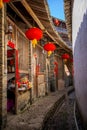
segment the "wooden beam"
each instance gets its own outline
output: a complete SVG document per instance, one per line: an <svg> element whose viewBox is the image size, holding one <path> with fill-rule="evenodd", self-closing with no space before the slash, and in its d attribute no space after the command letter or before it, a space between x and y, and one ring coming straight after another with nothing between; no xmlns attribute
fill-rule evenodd
<svg viewBox="0 0 87 130"><path fill-rule="evenodd" d="M11 0L11 2L18 2L22 0L20 0Z"/></svg>
<svg viewBox="0 0 87 130"><path fill-rule="evenodd" d="M66 45L65 44L64 42L63 44L63 40L59 37L58 39L57 33L54 29L50 23L51 23L49 17L47 17L49 20L49 25L51 30L53 30L53 32L52 34L52 32L51 32L46 28L44 26L38 18L37 16L31 8L29 4L26 0L22 0L20 1L23 6L24 6L27 11L32 17L37 24L50 38L57 44L62 48L63 48L67 51L70 52L68 51L72 51L68 49L70 48ZM12 5L12 3L9 3L9 5L11 5L11 6L16 13L23 19L26 24L30 27L30 25L28 21L26 19L18 10L14 5ZM53 33L56 34L54 36L53 37ZM56 38L57 36L57 40Z"/></svg>
<svg viewBox="0 0 87 130"><path fill-rule="evenodd" d="M34 2L34 4L30 4L32 5L30 6L38 11L40 11L46 13L46 10L44 10L44 7L40 6L38 8L38 4L37 6Z"/></svg>
<svg viewBox="0 0 87 130"><path fill-rule="evenodd" d="M8 3L11 8L19 15L28 26L28 27L32 27L32 26L26 19L18 10L10 1L9 3Z"/></svg>
<svg viewBox="0 0 87 130"><path fill-rule="evenodd" d="M27 0L21 0L22 5L26 8L27 12L31 15L39 27L43 30L45 30L44 26L42 24L33 11L29 5L26 1Z"/></svg>
<svg viewBox="0 0 87 130"><path fill-rule="evenodd" d="M46 32L50 38L58 44L58 43L55 39L45 28L35 14L29 5L26 1L27 0L22 0L21 2L24 7L25 7L27 11L33 18L40 28Z"/></svg>
<svg viewBox="0 0 87 130"><path fill-rule="evenodd" d="M26 38L25 34L24 34L18 26L8 17L5 18L13 25L15 25L16 29Z"/></svg>

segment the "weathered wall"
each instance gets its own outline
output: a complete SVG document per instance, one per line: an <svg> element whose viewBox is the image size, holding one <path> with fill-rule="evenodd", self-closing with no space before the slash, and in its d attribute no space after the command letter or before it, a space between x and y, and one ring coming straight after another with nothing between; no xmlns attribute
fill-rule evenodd
<svg viewBox="0 0 87 130"><path fill-rule="evenodd" d="M31 56L32 54L31 63L32 63L31 67L32 73L31 71L32 77L32 81L33 85L32 92L32 98L34 99L38 97L46 95L45 94L45 77L46 73L45 75L46 71L46 66L45 68L46 64L45 66L46 61L45 54L43 52L43 48L38 45L34 48L32 48ZM40 77L40 82L42 83L39 83L39 79Z"/></svg>
<svg viewBox="0 0 87 130"><path fill-rule="evenodd" d="M55 66L54 61L55 63L55 58L54 53L52 54L51 55L49 59L50 63L49 74L48 76L49 80L48 79L49 85L49 90L53 92L54 91L56 91L56 77L54 73L54 68Z"/></svg>
<svg viewBox="0 0 87 130"><path fill-rule="evenodd" d="M63 61L61 57L58 57L58 90L63 90L65 86L65 82L64 79L65 81L64 76L64 65Z"/></svg>
<svg viewBox="0 0 87 130"><path fill-rule="evenodd" d="M75 84L76 96L78 103L79 104L82 115L83 116L85 121L86 121L86 125L87 123L87 0L74 0L73 13L73 22L72 20L73 26L73 38L72 36L73 40L73 49L74 65L74 80Z"/></svg>
<svg viewBox="0 0 87 130"><path fill-rule="evenodd" d="M45 91L46 93L45 86L45 78L44 74L39 74L37 78L37 82L38 90L38 97L45 96Z"/></svg>
<svg viewBox="0 0 87 130"><path fill-rule="evenodd" d="M5 23L4 24L5 20L4 22L5 18L5 10L4 6L1 10L0 8L0 130L2 130L5 125L6 125L7 115L7 109L6 111L7 106L7 102L6 95L7 97L6 93L7 89L6 91L7 77L7 73L6 75L7 68L5 67L6 65L6 60L5 60L7 56L6 55L6 49L5 51L6 47L6 44L4 38L5 34L4 36L5 25L4 27Z"/></svg>

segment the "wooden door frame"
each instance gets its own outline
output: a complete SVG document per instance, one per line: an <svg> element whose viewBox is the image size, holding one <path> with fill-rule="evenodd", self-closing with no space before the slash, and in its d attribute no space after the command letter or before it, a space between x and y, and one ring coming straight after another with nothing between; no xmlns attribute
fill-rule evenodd
<svg viewBox="0 0 87 130"><path fill-rule="evenodd" d="M18 68L18 63L17 65L16 59L17 55L16 54L19 54L17 53L16 52L18 52L18 49L17 51L16 47L15 43L14 43L10 41L8 41L7 46L8 46L13 49L15 50L15 74L16 79L17 80L17 75L20 75L18 73L19 69L18 72L16 68ZM16 81L15 82L15 114L19 113L18 112L18 105L17 101L18 93L18 87L16 83L18 81Z"/></svg>

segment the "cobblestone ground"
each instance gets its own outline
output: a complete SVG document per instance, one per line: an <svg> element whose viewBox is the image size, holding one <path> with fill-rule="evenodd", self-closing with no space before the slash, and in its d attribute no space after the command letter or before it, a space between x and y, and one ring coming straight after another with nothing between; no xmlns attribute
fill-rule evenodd
<svg viewBox="0 0 87 130"><path fill-rule="evenodd" d="M55 103L56 102L60 99L60 96L61 98L63 94L64 96L65 91L61 91L59 92L54 92L45 97L40 98L28 108L25 112L18 115L8 116L8 118L7 127L3 130L38 130L40 129L43 122L44 118L49 111L53 106Z"/></svg>
<svg viewBox="0 0 87 130"><path fill-rule="evenodd" d="M74 110L73 112L74 108L74 98L70 97L69 100L67 96L66 101L67 102L64 102L60 109L56 110L55 114L54 115L47 123L44 129L42 130L76 130L76 128L74 120L74 112L73 114Z"/></svg>
<svg viewBox="0 0 87 130"><path fill-rule="evenodd" d="M70 107L67 103L67 99L66 101L62 106L60 110L59 109L59 113L57 109L56 109L52 109L56 107L57 108L58 104L60 100L66 93L66 91L71 90L72 90L73 87L72 86L66 90L54 92L49 94L48 96L40 98L31 105L25 112L18 115L8 116L7 121L7 127L3 130L42 130L43 121L48 114L51 109L56 110L50 115L54 115L53 119L55 120L50 120L48 123L48 128L45 130L76 130L74 129L68 129L68 127L66 126L70 126L65 124L68 124L68 121L67 120L69 116L67 116L68 114L72 112L73 101L70 101ZM71 123L71 119L74 120L70 117L70 121ZM55 107L53 107L54 105ZM54 113L56 114L53 114Z"/></svg>

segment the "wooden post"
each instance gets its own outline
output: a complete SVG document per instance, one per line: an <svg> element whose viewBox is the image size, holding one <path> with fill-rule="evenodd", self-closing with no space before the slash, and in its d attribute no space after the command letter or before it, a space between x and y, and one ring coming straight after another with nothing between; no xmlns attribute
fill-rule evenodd
<svg viewBox="0 0 87 130"><path fill-rule="evenodd" d="M33 92L33 83L32 70L32 43L30 41L29 46L29 81L32 82L32 88L30 90L30 104L32 104L32 100Z"/></svg>
<svg viewBox="0 0 87 130"><path fill-rule="evenodd" d="M6 20L5 15L5 11L6 13L5 8L6 10L5 4L0 10L0 130L4 130L2 129L6 126L7 118L7 91L6 86L7 88L7 70L6 66L7 66L6 58L7 56L6 49L5 45L6 47L5 38L5 18Z"/></svg>

